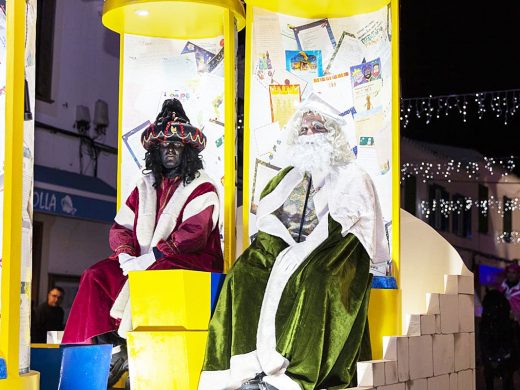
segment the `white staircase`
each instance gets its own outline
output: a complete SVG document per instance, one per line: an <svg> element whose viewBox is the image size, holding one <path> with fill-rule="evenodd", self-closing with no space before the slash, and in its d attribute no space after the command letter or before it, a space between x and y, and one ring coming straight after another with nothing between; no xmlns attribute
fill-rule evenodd
<svg viewBox="0 0 520 390"><path fill-rule="evenodd" d="M403 325L404 336L384 336L383 360L377 360L358 362L358 386L354 389L377 390L475 390L475 359L474 292L473 274L467 269L457 252L447 241L428 225L405 212L401 210L401 228L400 287L402 291Z"/></svg>

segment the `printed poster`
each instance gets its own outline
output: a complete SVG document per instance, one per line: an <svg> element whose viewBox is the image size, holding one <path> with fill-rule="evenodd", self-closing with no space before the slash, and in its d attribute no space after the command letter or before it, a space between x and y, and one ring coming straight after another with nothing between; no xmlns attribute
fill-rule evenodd
<svg viewBox="0 0 520 390"><path fill-rule="evenodd" d="M251 84L249 123L250 155L244 157L249 163L249 186L247 190L249 212L249 237L253 237L256 232L255 209L260 189L285 163L284 153L285 125L295 110L298 103L304 101L314 92L346 120L344 132L359 165L370 173L381 199L382 211L390 246L392 227L392 168L390 164L392 147L391 98L392 94L391 37L389 30L391 25L390 14L386 6L373 12L341 18L309 19L275 13L255 8L253 12L252 57L250 72Z"/></svg>
<svg viewBox="0 0 520 390"><path fill-rule="evenodd" d="M279 126L282 127L286 124L295 111L295 110L301 99L300 89L300 85L270 85L269 87L271 107L271 122L278 122Z"/></svg>

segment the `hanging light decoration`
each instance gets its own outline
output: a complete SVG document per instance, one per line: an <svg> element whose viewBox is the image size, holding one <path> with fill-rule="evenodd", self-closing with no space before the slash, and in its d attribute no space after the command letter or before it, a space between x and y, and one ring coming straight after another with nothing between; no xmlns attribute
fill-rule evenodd
<svg viewBox="0 0 520 390"><path fill-rule="evenodd" d="M519 108L520 100L520 89L509 89L511 90L489 91L466 94L458 94L422 97L410 98L401 98L400 117L402 126L406 128L408 125L412 116L418 119L424 119L426 124L429 124L432 120L439 119L444 116L454 113L459 115L464 123L468 121L468 115L475 115L482 120L485 114L492 114L495 118L500 118L504 121L504 125L508 124L511 117L515 115Z"/></svg>
<svg viewBox="0 0 520 390"><path fill-rule="evenodd" d="M456 161L452 159L446 162L439 163L425 162L406 162L401 165L401 182L413 176L425 183L431 180L438 180L450 182L461 179L479 181L482 175L489 175L497 177L497 179L511 174L519 161L520 157L513 156L503 158L487 157L483 157L483 161Z"/></svg>

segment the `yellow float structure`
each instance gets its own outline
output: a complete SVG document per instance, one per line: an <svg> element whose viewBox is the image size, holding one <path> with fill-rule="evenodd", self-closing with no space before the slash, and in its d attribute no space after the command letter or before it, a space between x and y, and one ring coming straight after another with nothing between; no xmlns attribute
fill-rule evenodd
<svg viewBox="0 0 520 390"><path fill-rule="evenodd" d="M21 348L27 348L28 344L21 346L20 335L22 330L27 330L28 324L21 324L21 300L22 230L23 155L24 127L24 89L26 21L26 3L17 1L6 1L6 43L5 140L5 158L4 169L3 220L1 265L2 271L0 329L0 360L5 363L6 373L6 379L0 379L0 389L18 390L23 389L39 389L39 373L32 371L20 375L20 360Z"/></svg>
<svg viewBox="0 0 520 390"><path fill-rule="evenodd" d="M387 182L382 201L387 207L387 219L391 220L391 234L392 274L396 279L399 287L399 212L400 208L399 117L399 30L398 25L399 5L397 0L342 1L338 0L313 1L309 0L247 0L244 117L244 163L243 214L244 228L243 247L249 246L249 238L255 231L253 219L255 198L258 194L258 185L266 182L267 178L259 178L260 172L278 168L270 164L271 154L276 154L276 141L271 149L265 144L269 127L266 123L279 121L279 127L272 130L273 134L280 131L289 113L280 112L284 103L286 108L298 101L297 92L303 101L311 85L317 82L334 82L339 78L345 78L352 69L347 68L340 74L336 74L323 64L323 74L316 74L311 78L297 67L290 69L288 54L282 52L292 45L295 53L313 55L319 55L315 51L326 40L332 41L330 63L341 55L339 47L344 37L341 33L348 24L352 26L351 33L347 32L345 39L363 37L369 41L369 27L375 35L383 30L389 34L388 45L389 58L387 69L391 69L391 74L387 76L391 88L385 96L387 108L387 133L384 141L389 151ZM369 323L373 358L382 358L382 335L401 334L400 289L372 289L369 310ZM385 20L380 28L372 23L365 26L356 21L376 12L386 13ZM271 118L259 118L262 105L271 107ZM370 43L363 44L363 63L370 60ZM272 92L273 84L278 84L281 91L275 96ZM262 132L262 139L254 139L256 129ZM269 89L269 99L262 100L265 90ZM285 97L291 93L295 95L293 102ZM301 79L294 79L294 73L301 73ZM274 103L277 99L282 102L277 108ZM307 47L302 43L305 38L308 43ZM278 41L278 47L272 43Z"/></svg>
<svg viewBox="0 0 520 390"><path fill-rule="evenodd" d="M238 0L196 1L147 0L106 0L103 9L103 24L108 28L120 34L120 82L119 105L119 151L123 148L124 107L128 102L124 101L125 91L125 40L130 36L135 36L185 41L223 36L225 44L223 50L224 78L225 133L224 142L224 175L226 179L224 187L224 250L225 262L228 267L234 259L235 247L234 221L235 217L235 119L236 79L235 65L236 48L235 33L245 26L245 13L242 5ZM123 153L119 153L118 170L118 206L121 202L122 193L121 179L124 174ZM158 112L150 112L150 118Z"/></svg>
<svg viewBox="0 0 520 390"><path fill-rule="evenodd" d="M371 152L371 169L385 178L376 182L386 217L391 253L391 274L397 281L398 289L373 289L371 293L369 319L373 359L383 358L382 336L401 335L406 313L421 313L424 309L423 293L447 295L462 302L472 301L472 275L454 249L424 223L400 210L399 109L399 0L247 0L247 19L241 0L105 0L102 24L120 34L118 205L122 202L142 168L139 164L139 136L158 111L162 100L169 97L180 97L195 125L204 124L212 160L209 169L220 188L223 213L223 242L226 271L236 258L236 147L236 32L246 27L244 139L243 237L238 237L245 248L254 232L255 186L262 187L267 178L256 175L260 169L275 171L277 167L270 162L279 140L269 145L268 130L281 130L292 109L321 83L330 83L321 93L325 95L342 82L353 91L352 105L339 114L353 117L356 152ZM194 271L132 271L129 276L133 325L127 338L132 389L196 390L202 365L211 310L223 275ZM0 376L5 368L6 379L0 379L0 390L38 390L40 374L33 372L20 374L21 327L20 297L22 254L23 131L24 99L25 1L7 0L5 147L1 265ZM385 88L353 77L368 63L387 70ZM458 327L472 312L472 304L455 316L459 336L474 338L474 327ZM340 72L331 63L344 55L358 55L357 62ZM387 49L379 60L370 45L377 39L386 40ZM434 254L433 247L443 258L425 272L419 257L427 263ZM197 64L187 80L183 64ZM329 45L327 54L316 52L323 40ZM272 51L265 48L278 43L284 50ZM262 139L254 139L257 128L264 131ZM347 50L340 52L341 42L350 42ZM440 321L443 313L427 313ZM404 236L401 259L400 228ZM370 82L378 79L377 74L369 74ZM264 88L263 100L257 92L258 88ZM383 129L373 129L374 120ZM358 115L360 111L371 111L369 115ZM356 39L364 44L356 49Z"/></svg>
<svg viewBox="0 0 520 390"><path fill-rule="evenodd" d="M198 0L184 1L162 0L106 0L103 11L103 24L120 34L119 155L118 170L118 204L127 197L129 187L143 168L137 166L141 151L138 139L148 120L152 121L165 98L175 97L181 100L192 123L201 127L208 138L204 157L206 170L217 185L220 194L223 212L223 241L225 269L229 269L235 258L235 203L236 75L236 32L245 26L245 11L239 0ZM205 348L210 312L212 273L179 271L130 272L130 289L132 317L132 331L128 333L130 380L132 388L193 390L197 388ZM192 71L194 62L198 71Z"/></svg>

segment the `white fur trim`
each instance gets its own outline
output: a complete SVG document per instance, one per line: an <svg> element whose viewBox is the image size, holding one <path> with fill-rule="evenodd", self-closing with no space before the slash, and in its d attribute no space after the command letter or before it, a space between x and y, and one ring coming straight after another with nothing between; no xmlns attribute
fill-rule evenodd
<svg viewBox="0 0 520 390"><path fill-rule="evenodd" d="M288 390L302 390L299 384L294 381L288 376L285 374L280 374L276 375L269 375L263 378L264 382L265 382L279 389Z"/></svg>
<svg viewBox="0 0 520 390"><path fill-rule="evenodd" d="M132 330L132 325L130 303L130 299L129 282L127 279L123 287L115 300L113 305L110 311L110 316L115 319L121 319L120 324L118 329L118 333L121 337L126 339L127 332Z"/></svg>
<svg viewBox="0 0 520 390"><path fill-rule="evenodd" d="M349 233L355 234L365 249L373 263L381 263L390 259L389 246L385 230L382 213L376 189L369 175L355 163L350 163L345 166L332 168L327 181L329 192L329 206L331 217L342 225L342 235L345 236Z"/></svg>
<svg viewBox="0 0 520 390"><path fill-rule="evenodd" d="M127 339L127 333L133 330L131 312L131 305L130 307L131 302L129 298L127 302L126 301L125 309L118 328L118 335L122 338Z"/></svg>
<svg viewBox="0 0 520 390"><path fill-rule="evenodd" d="M286 358L276 351L276 315L282 294L289 279L304 261L328 236L328 218L322 218L321 220L304 242L294 244L283 250L277 257L271 271L264 295L260 315L257 332L257 343L256 341L259 362L264 372L269 375L276 375L284 372L289 363Z"/></svg>
<svg viewBox="0 0 520 390"><path fill-rule="evenodd" d="M152 239L155 225L156 211L157 197L155 188L153 187L154 179L151 175L144 175L137 185L139 197L138 216L136 227L136 236L140 246L141 254L148 253L150 249L150 243Z"/></svg>
<svg viewBox="0 0 520 390"><path fill-rule="evenodd" d="M260 200L257 211L257 220L259 220L263 217L272 213L280 207L287 199L296 186L298 184L303 180L304 174L303 172L295 168L293 168L284 176L275 189Z"/></svg>
<svg viewBox="0 0 520 390"><path fill-rule="evenodd" d="M230 360L230 369L226 370L208 371L202 371L199 382L198 390L232 390L240 388L242 384L248 380L253 378L262 371L262 370L258 361L256 350L245 354L232 356Z"/></svg>
<svg viewBox="0 0 520 390"><path fill-rule="evenodd" d="M384 262L390 259L388 240L387 239L380 205L375 187L369 175L355 163L350 163L344 166L332 167L324 179L322 173L313 173L313 180L317 185L323 184L320 190L315 197L316 213L321 216L328 210L333 219L341 224L343 237L350 233L357 237L374 263ZM275 189L260 201L257 212L257 229L279 237L290 245L294 243L282 222L271 214L282 205L293 190L303 180L304 172L294 168L288 172ZM314 180L315 175L318 180Z"/></svg>
<svg viewBox="0 0 520 390"><path fill-rule="evenodd" d="M121 319L123 315L126 303L129 299L129 284L127 279L126 281L117 297L114 302L110 311L110 316L115 319Z"/></svg>
<svg viewBox="0 0 520 390"><path fill-rule="evenodd" d="M181 185L174 193L160 216L151 241L150 248L156 246L159 241L167 239L174 229L181 211L185 205L188 198L198 186L204 183L210 183L215 186L209 176L202 171L199 171L200 175L187 185Z"/></svg>
<svg viewBox="0 0 520 390"><path fill-rule="evenodd" d="M126 228L126 229L133 230L134 221L135 219L135 215L134 211L129 208L126 204L122 204L119 210L114 219L116 223Z"/></svg>
<svg viewBox="0 0 520 390"><path fill-rule="evenodd" d="M167 239L174 229L181 211L185 205L188 198L199 185L206 183L214 184L207 174L203 171L199 171L200 175L190 183L186 185L181 184L173 194L158 220L157 225L155 225L157 196L155 188L153 186L154 178L149 175L145 175L141 181L137 185L139 193L139 210L138 219L136 227L136 234L141 250L141 254L148 253L159 241Z"/></svg>
<svg viewBox="0 0 520 390"><path fill-rule="evenodd" d="M219 218L219 208L220 204L218 196L216 192L207 192L195 198L188 203L184 209L183 214L183 221L199 213L204 210L210 206L213 206L212 219L213 225L212 230L217 226Z"/></svg>

